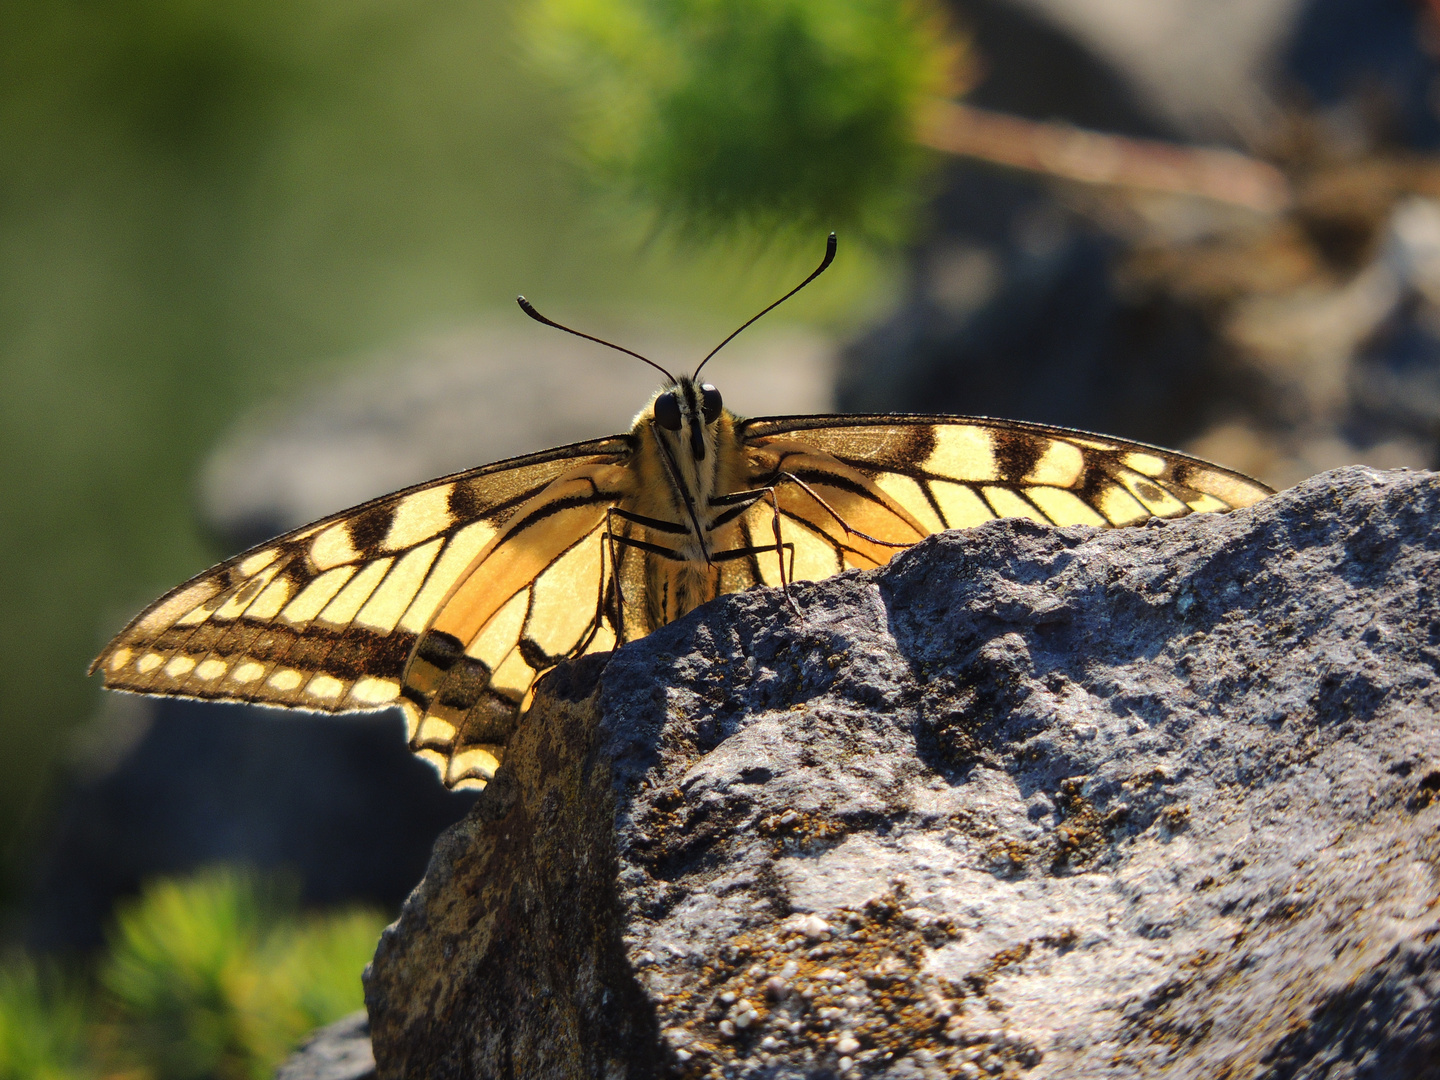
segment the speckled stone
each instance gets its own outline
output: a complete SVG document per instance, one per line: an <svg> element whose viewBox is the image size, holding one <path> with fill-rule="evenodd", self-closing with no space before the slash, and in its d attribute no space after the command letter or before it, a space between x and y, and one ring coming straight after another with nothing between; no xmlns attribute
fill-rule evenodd
<svg viewBox="0 0 1440 1080"><path fill-rule="evenodd" d="M273 1080L375 1080L375 1066L366 1014L362 1011L346 1017L314 1032L292 1056L278 1067Z"/></svg>
<svg viewBox="0 0 1440 1080"><path fill-rule="evenodd" d="M794 588L803 623L769 590L728 597L622 651L562 669L549 679L495 784L437 846L428 876L384 937L366 982L380 1077L1099 1077L1440 1077L1440 798L1440 482L1434 474L1353 469L1325 474L1249 510L1108 533L1009 521L929 539L881 570Z"/></svg>

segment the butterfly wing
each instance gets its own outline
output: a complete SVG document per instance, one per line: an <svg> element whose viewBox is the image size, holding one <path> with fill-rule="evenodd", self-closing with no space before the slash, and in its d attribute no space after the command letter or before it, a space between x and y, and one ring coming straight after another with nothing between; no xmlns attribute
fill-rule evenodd
<svg viewBox="0 0 1440 1080"><path fill-rule="evenodd" d="M449 786L481 786L491 778L502 759L504 745L529 700L535 680L561 660L611 648L616 640L608 618L605 532L609 509L633 493L634 474L626 461L589 460L557 478L520 507L441 599L404 672L399 695L411 727L411 748L434 763Z"/></svg>
<svg viewBox="0 0 1440 1080"><path fill-rule="evenodd" d="M521 576L530 595L545 594L547 570L571 571L561 549L550 560L518 559L532 535L544 550L555 551L557 530L571 519L551 518L548 529L520 528L515 520L560 478L578 470L608 468L627 459L632 449L627 436L576 444L460 473L385 496L264 543L195 577L152 604L115 637L91 667L102 672L106 687L133 692L245 701L334 712L365 710L406 703L414 740L419 715L401 694L406 665L415 645L477 563L505 536L510 580ZM522 621L531 638L553 645L564 633L528 614Z"/></svg>
<svg viewBox="0 0 1440 1080"><path fill-rule="evenodd" d="M1005 420L941 416L878 415L758 418L739 422L736 430L750 457L752 487L774 486L787 544L793 544L793 580L824 577L846 567L867 567L886 562L894 552L935 531L976 525L1001 517L1027 517L1050 524L1116 527L1137 524L1153 516L1166 518L1246 507L1274 492L1245 475L1174 451L1070 429ZM762 503L747 516L747 536L761 536L772 512ZM777 585L779 568L762 557L755 563L756 578Z"/></svg>

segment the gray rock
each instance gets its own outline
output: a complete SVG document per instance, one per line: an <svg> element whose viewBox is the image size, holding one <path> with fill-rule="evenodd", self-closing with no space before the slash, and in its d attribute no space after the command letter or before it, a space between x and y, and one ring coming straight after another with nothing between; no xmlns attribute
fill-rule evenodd
<svg viewBox="0 0 1440 1080"><path fill-rule="evenodd" d="M616 654L561 668L550 677L495 784L437 845L428 875L384 937L365 981L380 1077L1109 1077L1440 1077L1440 798L1440 486L1434 474L1348 469L1317 477L1250 510L1109 533L1008 521L926 540L882 570L794 588L803 624L772 590L730 596Z"/></svg>
<svg viewBox="0 0 1440 1080"><path fill-rule="evenodd" d="M314 1033L293 1056L279 1067L274 1080L375 1080L375 1062L371 1049L368 1020L364 1012L357 1012Z"/></svg>
<svg viewBox="0 0 1440 1080"><path fill-rule="evenodd" d="M1258 122L1276 112L1276 58L1297 21L1298 0L1159 0L1141 5L1114 4L1101 0L1014 0L1018 7L1031 9L1066 30L1114 66L1134 88L1137 101L1193 139L1231 139L1253 133Z"/></svg>

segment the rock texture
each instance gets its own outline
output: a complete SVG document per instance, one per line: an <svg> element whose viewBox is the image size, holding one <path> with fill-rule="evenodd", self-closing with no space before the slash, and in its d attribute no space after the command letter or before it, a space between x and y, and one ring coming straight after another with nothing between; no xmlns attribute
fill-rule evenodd
<svg viewBox="0 0 1440 1080"><path fill-rule="evenodd" d="M388 1077L1096 1077L1440 1077L1440 723L1440 483L1434 474L1351 469L1325 474L1247 511L1108 533L1011 521L930 539L880 570L795 588L802 623L768 590L728 597L620 652L558 670L548 681L495 784L437 845L428 875L384 937L365 981L379 1076Z"/></svg>
<svg viewBox="0 0 1440 1080"><path fill-rule="evenodd" d="M274 1080L375 1080L375 1064L370 1042L368 1021L365 1013L359 1012L329 1025L312 1034L302 1047L276 1071Z"/></svg>

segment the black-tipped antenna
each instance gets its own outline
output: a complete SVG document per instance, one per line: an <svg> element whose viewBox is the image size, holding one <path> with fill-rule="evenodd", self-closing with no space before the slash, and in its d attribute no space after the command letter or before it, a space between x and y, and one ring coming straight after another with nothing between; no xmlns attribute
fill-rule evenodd
<svg viewBox="0 0 1440 1080"><path fill-rule="evenodd" d="M658 364L636 352L600 338L578 331L558 323L540 314L522 294L517 297L517 303L528 316L541 323L581 338L583 338L634 357L657 369L672 383L676 382L675 377Z"/></svg>
<svg viewBox="0 0 1440 1080"><path fill-rule="evenodd" d="M698 378L700 371L711 358L746 328L801 290L827 269L835 257L837 246L836 234L832 231L828 236L825 256L819 266L803 281L793 289L758 313L730 334L706 356L696 368L691 378Z"/></svg>

